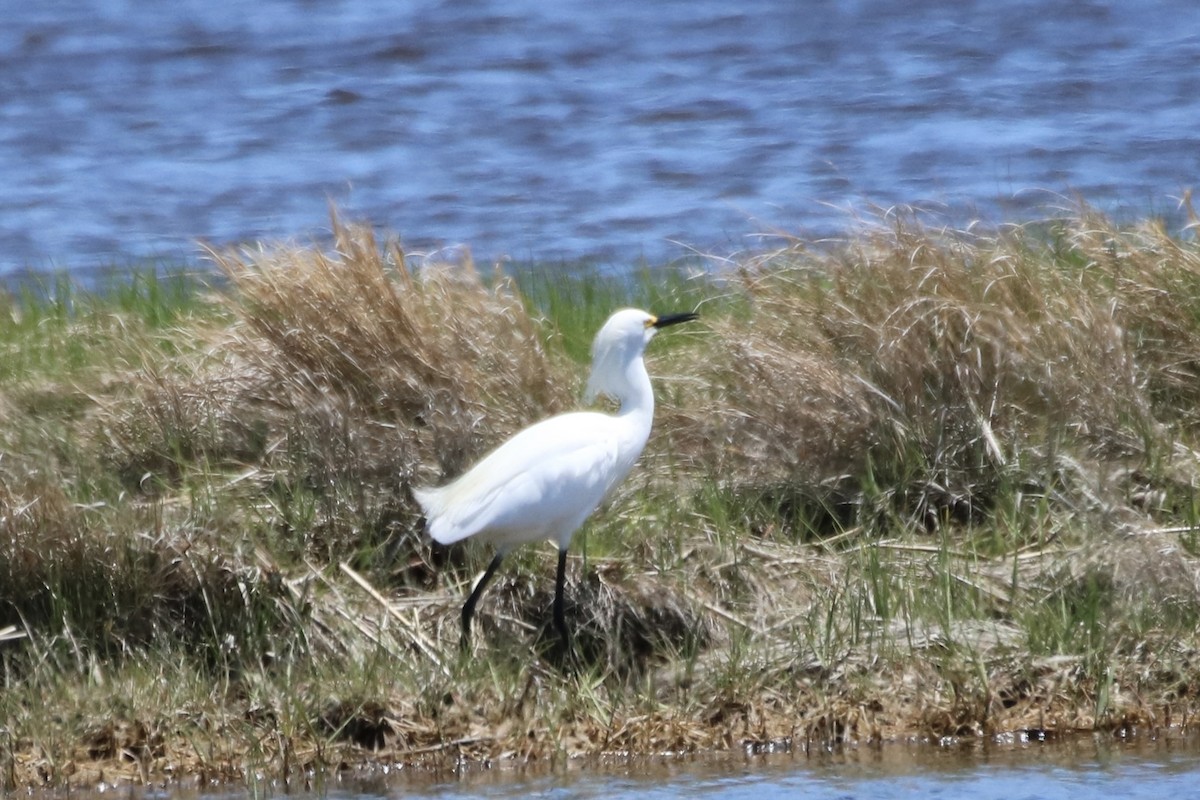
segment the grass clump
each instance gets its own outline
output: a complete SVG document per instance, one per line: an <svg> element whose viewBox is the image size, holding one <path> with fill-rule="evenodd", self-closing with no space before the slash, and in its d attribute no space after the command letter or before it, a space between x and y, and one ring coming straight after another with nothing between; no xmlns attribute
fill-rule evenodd
<svg viewBox="0 0 1200 800"><path fill-rule="evenodd" d="M1196 488L1200 251L1154 226L1119 228L1085 209L1074 219L989 235L932 229L896 213L838 243L791 242L722 271L648 270L624 282L593 272L554 277L532 270L482 275L470 262L436 264L335 218L332 248L280 245L211 254L223 281L217 290L175 291L145 278L125 292L12 298L0 307L0 340L7 355L0 427L0 771L7 788L169 778L301 780L342 764L403 763L453 770L466 759L559 763L573 755L834 746L850 741L1188 727L1195 711L1200 581ZM648 359L659 402L655 433L640 466L572 550L569 620L580 642L577 660L563 660L547 627L554 565L551 548L515 552L479 610L479 653L457 653L460 602L490 554L472 546L434 550L423 536L408 485L454 477L488 449L534 420L574 406L595 327L621 304L677 311L701 305L704 325L656 340Z"/></svg>
<svg viewBox="0 0 1200 800"><path fill-rule="evenodd" d="M748 265L741 278L756 311L750 320L719 320L723 356L707 384L723 394L703 439L722 446L706 458L735 481L804 487L836 508L849 496L871 505L859 513L896 515L932 530L947 520L962 523L983 518L995 508L1000 494L1022 485L1026 493L1050 494L1063 480L1080 479L1078 458L1092 464L1138 463L1158 458L1164 441L1157 429L1171 413L1156 403L1153 382L1174 379L1160 374L1167 363L1156 342L1126 333L1152 315L1129 305L1112 272L1127 276L1137 268L1144 288L1161 280L1156 264L1097 262L1091 252L1079 252L1087 267L1056 268L1041 242L1017 228L992 241L927 231L901 216L890 229L874 231L830 253L812 254L800 243Z"/></svg>

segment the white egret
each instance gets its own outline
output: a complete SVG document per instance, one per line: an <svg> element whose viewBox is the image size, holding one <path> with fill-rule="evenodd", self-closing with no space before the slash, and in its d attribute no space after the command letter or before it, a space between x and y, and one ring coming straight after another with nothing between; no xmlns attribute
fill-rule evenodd
<svg viewBox="0 0 1200 800"><path fill-rule="evenodd" d="M620 403L616 414L588 411L561 414L536 423L505 442L459 478L442 487L415 488L413 494L425 513L427 530L435 541L447 545L473 536L496 545L496 553L462 608L462 644L469 644L471 619L483 590L495 574L505 555L518 544L548 539L556 542L559 549L553 613L554 624L565 645L570 644L562 606L567 552L574 533L631 470L649 438L654 410L653 389L643 361L644 348L659 329L698 318L690 312L659 316L627 308L612 315L598 333L592 346L592 366L585 397L589 403L601 393Z"/></svg>

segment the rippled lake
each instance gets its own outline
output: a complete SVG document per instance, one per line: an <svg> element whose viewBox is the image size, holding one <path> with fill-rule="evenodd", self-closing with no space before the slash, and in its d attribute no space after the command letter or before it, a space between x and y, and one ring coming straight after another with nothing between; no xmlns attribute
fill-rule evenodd
<svg viewBox="0 0 1200 800"><path fill-rule="evenodd" d="M1177 197L1200 175L1200 5L1190 0L964 1L785 0L605 0L259 0L255 3L42 0L7 4L0 43L0 274L28 267L82 269L152 257L193 259L197 242L320 237L329 204L401 234L411 250L468 244L478 260L586 258L615 262L754 247L761 231L810 234L838 228L873 204L927 204L963 225L978 215L995 222L1042 216L1075 192L1113 215L1175 214Z"/></svg>

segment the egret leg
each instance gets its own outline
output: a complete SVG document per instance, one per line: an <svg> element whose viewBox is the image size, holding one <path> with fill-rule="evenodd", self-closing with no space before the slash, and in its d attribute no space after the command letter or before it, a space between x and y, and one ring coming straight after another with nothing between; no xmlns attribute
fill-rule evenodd
<svg viewBox="0 0 1200 800"><path fill-rule="evenodd" d="M479 599L488 583L489 583L502 562L504 556L504 552L498 552L492 560L483 575L473 589L462 609L462 623L461 644L464 648L470 645L470 623Z"/></svg>
<svg viewBox="0 0 1200 800"><path fill-rule="evenodd" d="M567 557L567 550L564 548L559 551L554 603L553 608L553 619L554 625L560 636L564 647L569 647L570 643L569 634L565 621L564 608L564 593Z"/></svg>

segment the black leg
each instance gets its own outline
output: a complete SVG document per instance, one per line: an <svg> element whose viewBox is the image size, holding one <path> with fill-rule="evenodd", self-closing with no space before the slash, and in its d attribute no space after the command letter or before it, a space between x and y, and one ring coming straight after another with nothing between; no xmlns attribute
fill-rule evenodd
<svg viewBox="0 0 1200 800"><path fill-rule="evenodd" d="M566 572L567 550L562 548L559 552L553 612L553 618L554 624L561 638L564 647L569 647L570 643L568 630L565 621L563 602Z"/></svg>
<svg viewBox="0 0 1200 800"><path fill-rule="evenodd" d="M465 648L469 646L470 640L470 624L477 603L484 590L503 560L504 552L498 552L492 560L483 575L475 586L462 609L462 622L461 645Z"/></svg>

